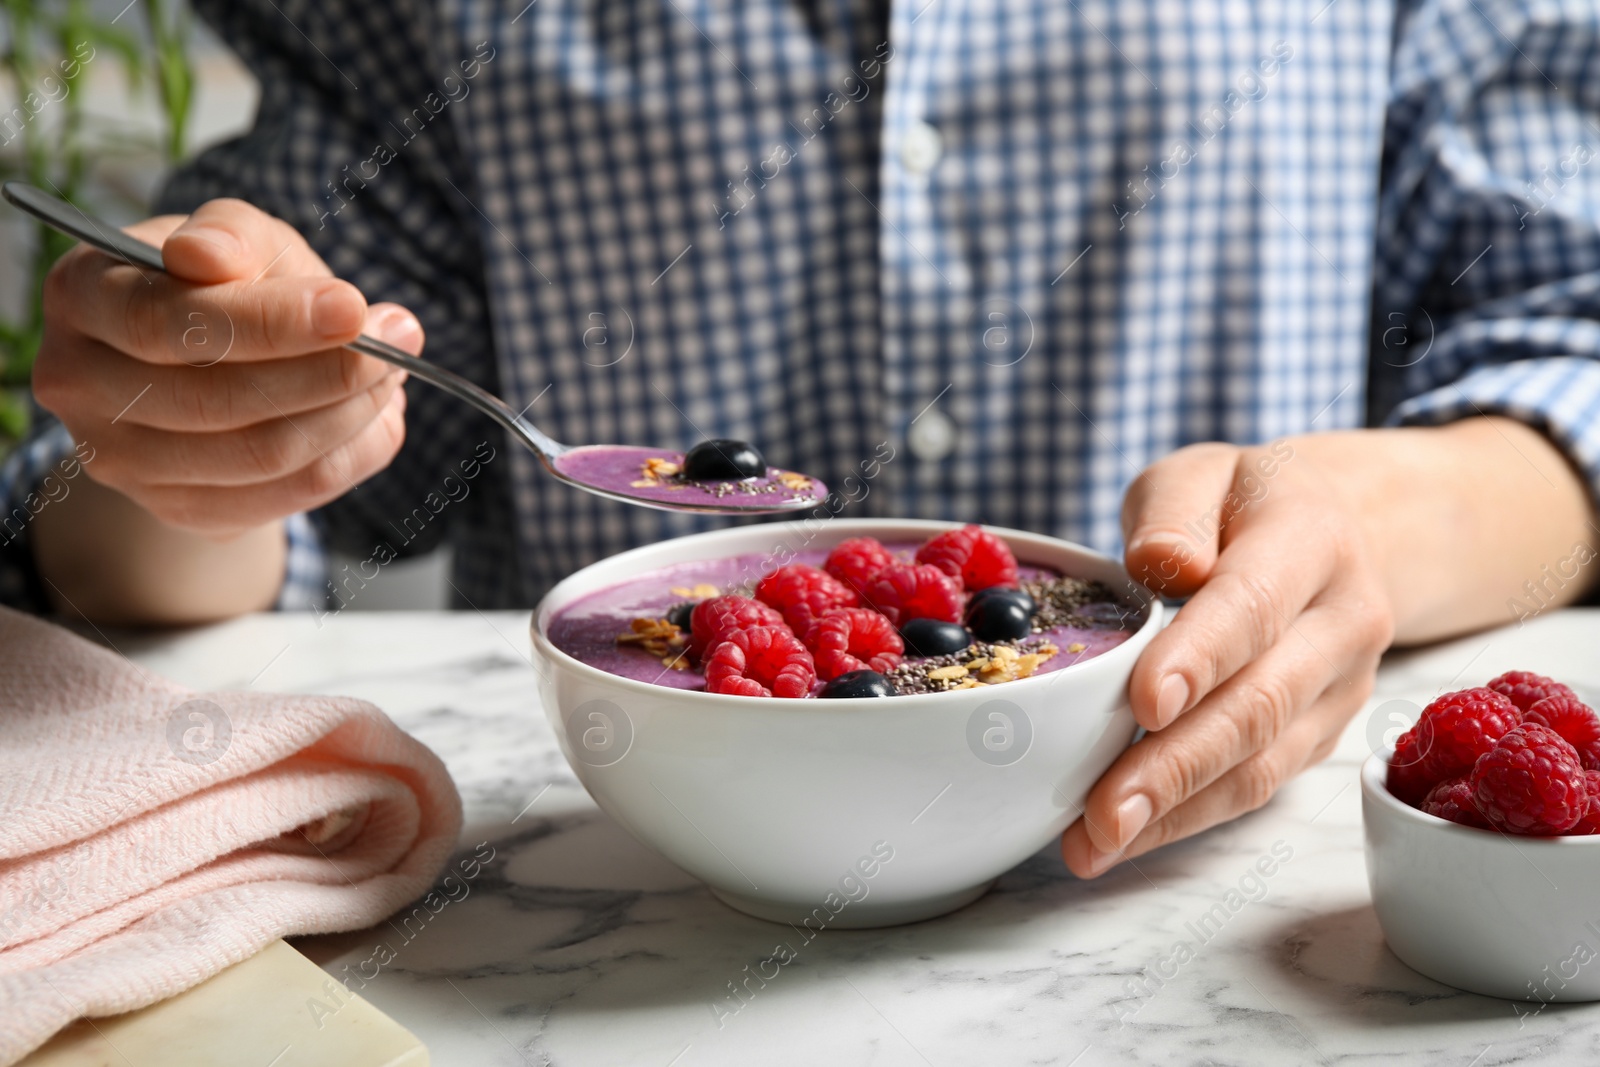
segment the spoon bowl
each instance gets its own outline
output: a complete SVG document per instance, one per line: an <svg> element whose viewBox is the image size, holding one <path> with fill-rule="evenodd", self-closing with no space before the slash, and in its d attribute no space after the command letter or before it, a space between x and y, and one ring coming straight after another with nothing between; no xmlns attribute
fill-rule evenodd
<svg viewBox="0 0 1600 1067"><path fill-rule="evenodd" d="M683 477L684 453L636 446L604 445L571 446L552 439L501 399L464 378L363 333L345 346L409 371L411 375L479 409L537 455L547 472L569 485L612 500L660 510L729 514L792 513L816 506L827 497L827 487L816 478L768 467L765 475L729 481L694 481ZM9 181L0 186L0 193L8 202L55 229L134 266L167 273L160 250L63 200L23 182Z"/></svg>

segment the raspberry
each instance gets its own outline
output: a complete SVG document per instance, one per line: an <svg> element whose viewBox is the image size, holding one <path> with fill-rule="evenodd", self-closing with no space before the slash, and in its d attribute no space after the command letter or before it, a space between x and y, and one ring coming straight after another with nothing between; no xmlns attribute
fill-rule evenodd
<svg viewBox="0 0 1600 1067"><path fill-rule="evenodd" d="M1391 792L1413 806L1418 806L1431 788L1439 783L1470 772L1478 758L1491 749L1498 739L1521 722L1521 715L1504 696L1482 687L1449 693L1435 699L1423 711L1416 725L1398 740L1391 764L1388 784Z"/></svg>
<svg viewBox="0 0 1600 1067"><path fill-rule="evenodd" d="M1410 806L1419 807L1431 788L1437 784L1425 759L1432 742L1431 722L1420 718L1415 725L1398 738L1387 772L1386 786L1392 794Z"/></svg>
<svg viewBox="0 0 1600 1067"><path fill-rule="evenodd" d="M824 564L824 570L857 592L862 594L880 572L898 561L876 538L862 537L844 540L830 552Z"/></svg>
<svg viewBox="0 0 1600 1067"><path fill-rule="evenodd" d="M756 586L755 595L757 599L779 610L795 634L804 634L815 619L834 608L859 606L860 598L854 590L823 570L804 564L787 564L765 575Z"/></svg>
<svg viewBox="0 0 1600 1067"><path fill-rule="evenodd" d="M742 596L724 595L705 600L694 606L690 616L689 648L695 657L701 658L707 649L718 644L734 631L759 626L781 625L784 620L779 612L765 604Z"/></svg>
<svg viewBox="0 0 1600 1067"><path fill-rule="evenodd" d="M1015 586L1018 580L1017 562L1011 550L1000 538L976 525L970 524L960 529L944 532L929 539L916 553L916 562L937 567L970 592L997 585Z"/></svg>
<svg viewBox="0 0 1600 1067"><path fill-rule="evenodd" d="M1583 816L1568 833L1572 835L1591 835L1600 834L1600 771L1589 770L1585 772L1588 805Z"/></svg>
<svg viewBox="0 0 1600 1067"><path fill-rule="evenodd" d="M1492 748L1496 741L1521 722L1521 714L1504 696L1485 688L1474 688L1446 694L1437 698L1424 709L1422 717L1431 723L1431 744L1424 758L1436 782L1470 772L1478 758Z"/></svg>
<svg viewBox="0 0 1600 1067"><path fill-rule="evenodd" d="M1575 748L1585 769L1591 771L1600 771L1600 720L1593 710L1575 697L1558 694L1537 701L1525 710L1524 721L1549 727Z"/></svg>
<svg viewBox="0 0 1600 1067"><path fill-rule="evenodd" d="M704 672L707 692L763 697L801 698L807 696L816 678L814 662L810 653L790 631L780 626L757 626L735 631L712 649L705 662Z"/></svg>
<svg viewBox="0 0 1600 1067"><path fill-rule="evenodd" d="M1563 834L1574 827L1586 814L1589 804L1587 779L1576 750L1553 730L1533 722L1511 729L1477 762L1470 777L1478 808L1492 827L1512 833L1547 836Z"/></svg>
<svg viewBox="0 0 1600 1067"><path fill-rule="evenodd" d="M1567 686L1545 676L1526 671L1509 671L1491 680L1485 687L1505 695L1519 710L1525 712L1537 701L1553 695L1562 695L1576 698L1576 694Z"/></svg>
<svg viewBox="0 0 1600 1067"><path fill-rule="evenodd" d="M1440 782L1430 791L1420 806L1425 813L1459 824L1489 830L1489 825L1478 809L1474 800L1470 777L1465 775Z"/></svg>
<svg viewBox="0 0 1600 1067"><path fill-rule="evenodd" d="M814 654L818 677L829 681L847 672L867 669L884 675L898 665L904 650L903 641L886 617L873 610L861 608L832 609L813 623L803 642Z"/></svg>
<svg viewBox="0 0 1600 1067"><path fill-rule="evenodd" d="M962 616L963 596L957 583L936 566L921 564L897 563L880 574L864 595L869 603L889 619L897 627L914 618L928 618L946 622L958 622Z"/></svg>

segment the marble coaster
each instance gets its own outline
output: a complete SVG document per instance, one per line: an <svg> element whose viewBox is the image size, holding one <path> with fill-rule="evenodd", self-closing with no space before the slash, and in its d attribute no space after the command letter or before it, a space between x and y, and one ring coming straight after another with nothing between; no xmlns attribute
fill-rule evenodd
<svg viewBox="0 0 1600 1067"><path fill-rule="evenodd" d="M415 1036L360 997L346 991L319 967L280 939L255 956L168 1000L119 1016L77 1021L20 1063L17 1067L101 1067L124 1064L158 1064L170 1067L428 1067L428 1051Z"/></svg>

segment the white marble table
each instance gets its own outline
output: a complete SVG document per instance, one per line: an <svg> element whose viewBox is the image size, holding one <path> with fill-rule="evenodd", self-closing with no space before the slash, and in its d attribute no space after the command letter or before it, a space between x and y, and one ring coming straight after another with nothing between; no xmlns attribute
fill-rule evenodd
<svg viewBox="0 0 1600 1067"><path fill-rule="evenodd" d="M407 941L392 927L297 943L335 975L387 942L396 956L361 993L425 1040L438 1067L765 1064L911 1065L1002 1064L1398 1064L1473 1067L1520 1062L1600 1063L1600 1005L1532 1008L1454 991L1411 972L1386 950L1369 903L1362 854L1357 765L1368 753L1369 715L1358 717L1334 757L1292 783L1264 810L1085 884L1068 874L1052 847L1014 870L978 903L941 920L883 931L825 931L736 1013L713 1010L788 931L728 910L690 878L638 845L594 806L565 765L536 701L524 633L527 614L344 614L317 625L310 617L258 616L178 636L113 638L135 660L192 686L354 694L374 701L445 759L466 801L463 856L487 842L495 857L462 897ZM1571 611L1388 661L1374 703L1480 683L1505 668L1530 667L1600 690L1600 612ZM1242 880L1255 899L1217 925L1200 922ZM1292 855L1258 890L1247 874L1272 850ZM1175 960L1178 941L1192 945L1194 958Z"/></svg>

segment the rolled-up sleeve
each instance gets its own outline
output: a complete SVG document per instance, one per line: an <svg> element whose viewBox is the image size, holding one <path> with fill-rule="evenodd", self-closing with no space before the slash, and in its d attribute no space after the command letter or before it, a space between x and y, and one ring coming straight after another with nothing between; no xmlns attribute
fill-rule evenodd
<svg viewBox="0 0 1600 1067"><path fill-rule="evenodd" d="M277 610L306 610L321 609L328 603L328 555L321 535L311 517L305 514L294 514L285 519L286 549L286 562L284 580L275 606Z"/></svg>
<svg viewBox="0 0 1600 1067"><path fill-rule="evenodd" d="M1595 500L1600 500L1600 9L1588 4L1544 5L1494 0L1447 0L1402 5L1388 121L1375 279L1373 364L1375 421L1404 425L1436 424L1483 414L1505 415L1539 428L1583 471Z"/></svg>
<svg viewBox="0 0 1600 1067"><path fill-rule="evenodd" d="M65 427L51 417L37 416L31 434L0 463L0 567L0 602L9 607L38 614L48 611L50 604L43 581L34 564L32 552L33 520L43 510L72 492L74 479L61 479L59 490L44 483L75 451L76 445Z"/></svg>
<svg viewBox="0 0 1600 1067"><path fill-rule="evenodd" d="M56 505L76 491L95 455L93 448L79 444L58 420L40 411L28 437L0 464L0 604L35 614L47 614L55 604L46 580L38 571L33 554L33 520L47 508ZM328 601L328 557L321 534L311 516L296 513L285 520L286 558L284 580L274 607L280 610L307 610L324 608Z"/></svg>
<svg viewBox="0 0 1600 1067"><path fill-rule="evenodd" d="M442 119L402 143L389 122L437 90L440 70L456 64L456 52L428 4L371 5L345 0L197 0L195 6L256 74L264 93L252 130L204 152L175 172L158 199L158 211L186 212L218 196L244 199L293 225L336 274L356 285L371 302L392 301L411 309L428 335L425 358L494 392L497 383L474 210L462 191L472 187L451 123ZM509 523L483 514L489 493L475 493L470 503L447 508L416 535L396 532L473 454L478 441L502 439L487 420L440 391L408 383L407 439L392 464L317 511L288 519L289 559L280 608L313 608L339 600L329 585L329 552L341 552L357 560L415 555L491 527L505 539ZM380 169L373 160L376 145L398 145ZM283 32L285 18L297 32Z"/></svg>
<svg viewBox="0 0 1600 1067"><path fill-rule="evenodd" d="M1443 423L1477 415L1496 414L1516 419L1543 431L1585 475L1595 499L1600 500L1600 363L1592 357L1526 358L1470 371L1457 381L1409 400L1398 409L1392 421L1397 424L1420 425Z"/></svg>

